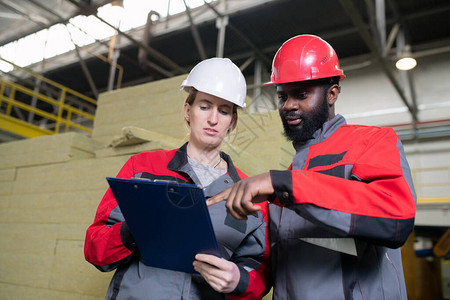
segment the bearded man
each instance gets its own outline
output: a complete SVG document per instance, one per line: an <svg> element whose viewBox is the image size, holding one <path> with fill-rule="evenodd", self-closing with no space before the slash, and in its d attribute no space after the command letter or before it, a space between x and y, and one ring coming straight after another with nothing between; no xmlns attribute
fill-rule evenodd
<svg viewBox="0 0 450 300"><path fill-rule="evenodd" d="M242 180L230 188L210 199L208 205L226 200L227 211L237 219L243 219L259 210L258 203L268 200L270 213L270 234L273 287L273 299L334 299L362 299L371 300L390 299L394 300L407 299L400 248L406 241L414 226L416 196L409 167L399 138L391 128L356 125L347 125L344 117L335 113L335 106L340 90L339 82L345 78L334 49L323 39L312 35L301 35L289 39L280 47L273 60L271 81L266 84L275 85L278 97L278 106L286 137L293 142L296 153L288 170L275 170Z"/></svg>

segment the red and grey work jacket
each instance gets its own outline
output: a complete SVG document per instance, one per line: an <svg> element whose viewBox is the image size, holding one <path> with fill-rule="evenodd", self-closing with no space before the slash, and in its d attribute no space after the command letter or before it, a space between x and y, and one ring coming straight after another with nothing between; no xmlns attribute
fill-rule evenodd
<svg viewBox="0 0 450 300"><path fill-rule="evenodd" d="M107 292L106 299L260 299L265 292L268 273L269 252L268 239L268 207L263 202L261 212L245 221L237 220L227 214L224 201L209 207L212 222L223 257L236 263L240 271L240 281L234 291L227 295L217 293L205 282L201 276L146 266L140 260L139 252L122 214L110 189L108 189L100 203L93 223L87 230L85 244L85 259L103 271L116 270ZM179 149L145 152L132 156L121 169L117 177L122 178L144 178L152 180L158 179L201 184L187 161L186 144ZM204 188L205 196L210 197L229 187L246 176L234 166L229 156L221 151L221 156L228 164L228 172Z"/></svg>
<svg viewBox="0 0 450 300"><path fill-rule="evenodd" d="M276 197L270 207L271 250L274 282L274 299L361 299L370 300L393 299L407 299L399 247L404 244L414 226L415 208L415 193L409 168L399 139L392 129L372 126L346 125L344 117L337 115L314 134L313 138L304 144L296 145L296 153L289 171L270 171Z"/></svg>

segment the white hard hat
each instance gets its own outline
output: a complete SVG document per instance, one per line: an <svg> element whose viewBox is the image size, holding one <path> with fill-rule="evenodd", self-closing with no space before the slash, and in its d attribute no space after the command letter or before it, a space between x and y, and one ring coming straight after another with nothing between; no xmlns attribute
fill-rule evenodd
<svg viewBox="0 0 450 300"><path fill-rule="evenodd" d="M228 58L210 58L198 63L191 71L188 76L183 82L181 86L185 91L189 92L192 87L199 91L213 95L226 100L243 108L246 106L245 100L247 87L245 79L239 68Z"/></svg>

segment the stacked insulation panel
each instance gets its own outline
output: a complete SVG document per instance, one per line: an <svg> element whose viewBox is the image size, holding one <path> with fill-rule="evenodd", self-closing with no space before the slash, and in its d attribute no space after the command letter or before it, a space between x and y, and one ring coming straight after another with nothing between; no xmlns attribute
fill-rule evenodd
<svg viewBox="0 0 450 300"><path fill-rule="evenodd" d="M85 230L92 223L96 209L107 187L105 176L115 176L121 167L132 154L144 151L177 148L187 141L188 130L183 120L183 106L186 94L178 89L186 75L106 93L100 94L92 138L74 132L0 144L0 294L2 300L33 299L103 300L112 273L102 273L85 261L83 253ZM284 169L289 165L293 155L293 148L281 135L282 129L277 112L251 115L241 110L237 129L224 144L223 150L231 155L236 165L250 176L272 169Z"/></svg>

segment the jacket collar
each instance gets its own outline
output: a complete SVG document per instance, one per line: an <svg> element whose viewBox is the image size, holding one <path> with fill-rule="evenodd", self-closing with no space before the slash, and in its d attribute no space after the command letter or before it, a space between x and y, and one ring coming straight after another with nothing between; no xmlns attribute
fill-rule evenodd
<svg viewBox="0 0 450 300"><path fill-rule="evenodd" d="M187 148L188 142L187 142L176 151L174 157L170 161L167 166L168 169L177 172L182 172L188 174L194 182L198 182L197 177L188 163L187 152ZM221 158L227 162L228 168L227 172L234 182L236 182L240 180L238 173L229 155L221 151L220 154Z"/></svg>
<svg viewBox="0 0 450 300"><path fill-rule="evenodd" d="M293 145L297 152L298 151L303 148L309 147L315 144L317 144L325 140L331 136L340 126L347 124L345 119L342 115L339 114L325 122L321 128L314 132L313 137L305 142L294 142Z"/></svg>

